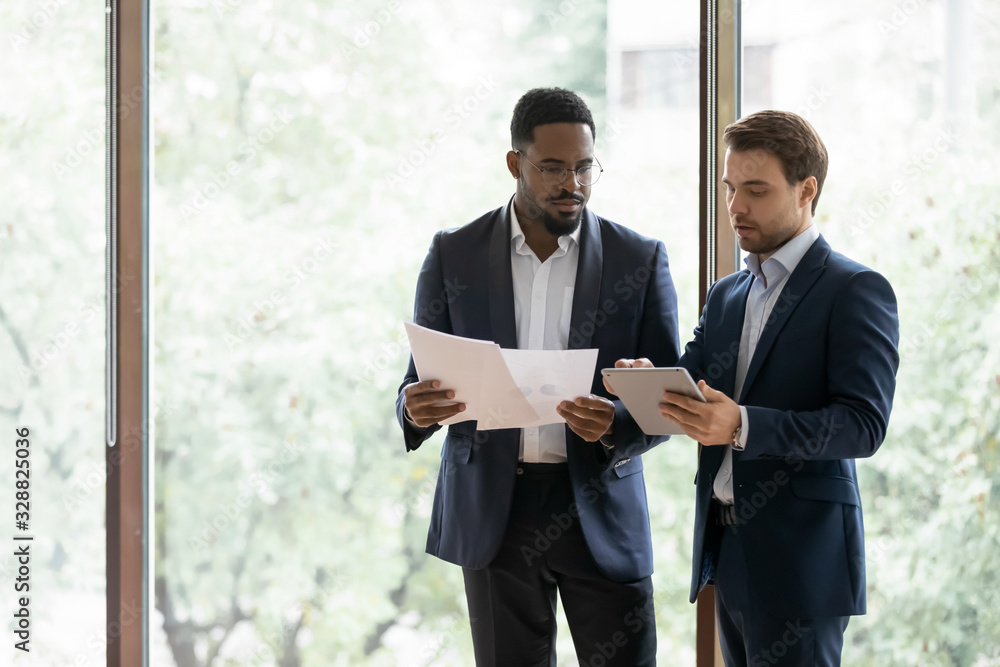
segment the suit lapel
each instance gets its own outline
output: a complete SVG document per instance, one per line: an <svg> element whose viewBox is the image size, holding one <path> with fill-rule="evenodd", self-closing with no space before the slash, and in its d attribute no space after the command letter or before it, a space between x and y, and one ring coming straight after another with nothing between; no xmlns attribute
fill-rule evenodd
<svg viewBox="0 0 1000 667"><path fill-rule="evenodd" d="M706 482L710 489L722 463L726 452L728 448L725 446L708 446L699 444L700 454L700 459L699 470L707 472L710 476Z"/></svg>
<svg viewBox="0 0 1000 667"><path fill-rule="evenodd" d="M726 299L722 316L723 343L728 344L731 348L722 351L722 360L729 359L728 363L719 362L723 369L722 380L720 386L714 388L731 396L735 390L739 345L742 335L746 313L747 302L752 281L752 275L748 270L744 270L737 277L736 282Z"/></svg>
<svg viewBox="0 0 1000 667"><path fill-rule="evenodd" d="M741 404L776 340L778 335L792 314L802 301L808 291L820 276L825 268L826 259L830 252L830 247L821 236L813 243L789 278L775 304L762 332L749 365L740 396L737 402Z"/></svg>
<svg viewBox="0 0 1000 667"><path fill-rule="evenodd" d="M585 349L591 346L594 326L581 326L586 322L586 312L597 312L600 299L600 291L603 267L603 249L599 223L589 208L585 208L581 223L579 258L574 293L568 345L569 349Z"/></svg>
<svg viewBox="0 0 1000 667"><path fill-rule="evenodd" d="M490 237L489 252L489 309L492 339L503 348L517 348L517 339L511 263L510 220L510 208L513 204L511 200L500 212L494 221Z"/></svg>
<svg viewBox="0 0 1000 667"><path fill-rule="evenodd" d="M719 326L718 342L713 347L713 364L718 364L722 369L722 374L718 384L710 382L713 388L732 397L735 386L739 348L746 312L747 301L752 280L752 274L746 269L736 276L736 281L727 295L723 295L722 311ZM707 486L709 494L728 447L723 446L711 446L699 445L699 482ZM707 329L712 329L713 322L706 322ZM702 471L707 475L706 479L701 479Z"/></svg>

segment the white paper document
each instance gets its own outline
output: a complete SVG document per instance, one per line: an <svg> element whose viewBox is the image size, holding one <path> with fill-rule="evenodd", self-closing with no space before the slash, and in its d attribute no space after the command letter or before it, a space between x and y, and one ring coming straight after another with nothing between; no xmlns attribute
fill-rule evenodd
<svg viewBox="0 0 1000 667"><path fill-rule="evenodd" d="M576 397L590 394L597 359L598 349L570 350L536 350L502 349L501 352L512 377L529 403L538 415L538 420L521 426L536 426L566 421L556 412L557 405L564 400L573 401Z"/></svg>
<svg viewBox="0 0 1000 667"><path fill-rule="evenodd" d="M441 382L441 387L454 390L456 402L466 403L466 410L441 423L448 424L475 419L479 430L528 427L565 421L555 411L558 402L589 394L596 366L597 350L522 350L502 349L495 343L445 334L408 322L404 322L418 376L421 380L436 379Z"/></svg>

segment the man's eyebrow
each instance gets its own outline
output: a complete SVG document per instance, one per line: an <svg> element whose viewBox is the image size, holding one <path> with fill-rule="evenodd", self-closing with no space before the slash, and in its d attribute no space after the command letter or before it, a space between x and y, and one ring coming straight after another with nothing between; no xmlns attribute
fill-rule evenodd
<svg viewBox="0 0 1000 667"><path fill-rule="evenodd" d="M772 184L766 180L756 179L752 179L741 182L740 185L745 186L769 186ZM724 178L721 181L727 185L733 185L728 179Z"/></svg>
<svg viewBox="0 0 1000 667"><path fill-rule="evenodd" d="M556 158L547 158L540 160L540 164L541 163L557 165L561 165L568 164L564 161L560 160ZM588 163L592 164L596 160L592 157L588 157L577 161L576 164Z"/></svg>

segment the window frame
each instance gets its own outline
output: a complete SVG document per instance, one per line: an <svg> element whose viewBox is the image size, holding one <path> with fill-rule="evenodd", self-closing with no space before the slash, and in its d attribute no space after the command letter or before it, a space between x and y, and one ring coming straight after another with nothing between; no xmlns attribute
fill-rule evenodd
<svg viewBox="0 0 1000 667"><path fill-rule="evenodd" d="M148 585L149 445L148 411L150 320L148 292L148 176L150 160L148 154L149 0L108 0L106 7L106 231L107 235L106 332L106 400L107 422L105 439L106 487L106 665L120 667L149 664L147 621L149 604ZM119 275L141 276L141 281L117 281Z"/></svg>
<svg viewBox="0 0 1000 667"><path fill-rule="evenodd" d="M736 271L739 265L739 249L730 228L724 190L720 188L720 166L725 162L725 146L722 140L725 127L740 117L741 88L742 84L741 0L701 0L701 34L699 43L700 123L699 235L700 239L699 282L699 311L704 308L708 291L714 282ZM699 595L696 604L696 667L720 667L724 664L716 624L714 586L706 586Z"/></svg>
<svg viewBox="0 0 1000 667"><path fill-rule="evenodd" d="M106 7L107 203L107 427L105 451L108 474L106 485L107 666L130 667L149 664L149 634L146 627L150 601L149 537L152 533L150 444L153 424L148 411L152 334L149 292L149 144L150 0L109 0ZM741 73L740 0L701 0L700 80L699 309L703 306L708 289L716 280L737 270L739 252L729 228L724 192L720 192L718 167L724 160L725 148L720 140L725 126L739 118ZM723 664L715 625L714 590L706 587L697 601L697 667L716 667ZM116 275L138 275L143 279L118 286Z"/></svg>

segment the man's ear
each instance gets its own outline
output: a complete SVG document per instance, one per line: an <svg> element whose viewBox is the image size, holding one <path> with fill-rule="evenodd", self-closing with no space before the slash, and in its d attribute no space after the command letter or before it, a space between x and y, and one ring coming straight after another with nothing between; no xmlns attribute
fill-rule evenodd
<svg viewBox="0 0 1000 667"><path fill-rule="evenodd" d="M516 179L520 177L519 156L513 149L506 154L506 164L511 175Z"/></svg>
<svg viewBox="0 0 1000 667"><path fill-rule="evenodd" d="M818 184L817 179L813 176L809 176L801 182L802 188L799 197L799 208L807 207L811 209L812 201L816 196L818 188Z"/></svg>

